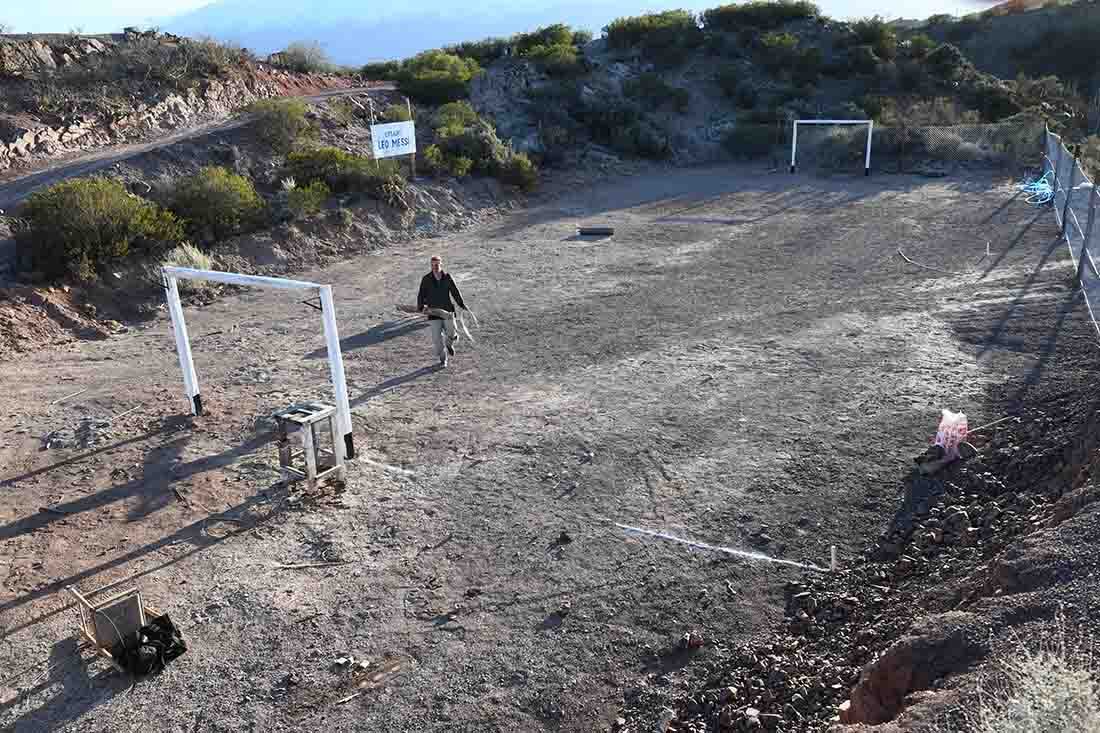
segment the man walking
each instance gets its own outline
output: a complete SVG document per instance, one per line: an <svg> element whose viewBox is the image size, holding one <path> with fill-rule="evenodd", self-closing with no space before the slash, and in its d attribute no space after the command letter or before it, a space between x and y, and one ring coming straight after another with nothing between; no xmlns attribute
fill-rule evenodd
<svg viewBox="0 0 1100 733"><path fill-rule="evenodd" d="M423 312L427 309L434 347L442 369L448 366L448 357L455 354L453 343L457 340L455 317L455 306L451 300L452 296L459 307L467 310L460 293L451 275L442 269L442 259L437 255L433 255L430 260L432 270L422 278L417 299L417 312ZM444 333L447 339L444 343Z"/></svg>

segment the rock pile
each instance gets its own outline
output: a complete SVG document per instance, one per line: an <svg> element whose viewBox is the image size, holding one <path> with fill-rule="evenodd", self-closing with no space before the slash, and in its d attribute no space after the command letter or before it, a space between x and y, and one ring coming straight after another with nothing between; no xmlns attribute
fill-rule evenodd
<svg viewBox="0 0 1100 733"><path fill-rule="evenodd" d="M930 478L915 473L906 481L906 500L891 525L855 568L841 573L809 576L786 586L785 625L761 643L721 651L695 692L679 700L664 730L682 733L762 731L823 733L845 723L881 724L895 719L918 692L940 689L945 679L987 655L991 632L982 616L956 610L980 598L1030 589L1042 580L1015 565L1011 549L1022 536L1063 521L1100 497L1092 483L1071 490L1100 460L1095 439L1081 439L1093 433L1100 414L1082 420L1082 405L1070 401L1026 411L977 439L980 454L970 462L955 465ZM632 706L627 706L620 728L629 730Z"/></svg>

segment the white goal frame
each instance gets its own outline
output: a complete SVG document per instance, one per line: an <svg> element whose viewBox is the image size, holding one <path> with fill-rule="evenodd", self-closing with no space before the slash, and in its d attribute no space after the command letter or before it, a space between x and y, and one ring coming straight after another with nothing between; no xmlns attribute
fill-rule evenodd
<svg viewBox="0 0 1100 733"><path fill-rule="evenodd" d="M162 270L171 320L184 382L185 392L192 414L203 415L203 405L193 361L188 333L178 289L178 280L185 279L227 284L306 292L320 298L323 326L332 383L335 391L337 428L344 438L344 446L334 446L334 450L342 450L346 459L355 458L350 410L331 286L296 280L169 266L164 266Z"/></svg>
<svg viewBox="0 0 1100 733"><path fill-rule="evenodd" d="M790 172L795 173L797 169L796 164L798 129L798 125L867 125L867 135L865 159L865 176L869 176L871 169L871 156L873 129L873 120L799 120L794 121L793 127Z"/></svg>

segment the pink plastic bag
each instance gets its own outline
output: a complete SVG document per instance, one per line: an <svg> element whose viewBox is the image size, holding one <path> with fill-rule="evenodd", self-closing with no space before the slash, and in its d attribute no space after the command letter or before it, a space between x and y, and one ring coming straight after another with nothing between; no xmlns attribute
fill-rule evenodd
<svg viewBox="0 0 1100 733"><path fill-rule="evenodd" d="M958 445L966 439L968 432L967 416L963 413L956 413L943 408L941 421L934 442L945 450L945 457L952 459L959 458Z"/></svg>

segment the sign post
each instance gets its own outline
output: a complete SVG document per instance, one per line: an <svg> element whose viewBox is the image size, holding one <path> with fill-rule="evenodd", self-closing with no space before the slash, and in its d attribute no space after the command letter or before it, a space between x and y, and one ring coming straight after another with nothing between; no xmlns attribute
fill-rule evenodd
<svg viewBox="0 0 1100 733"><path fill-rule="evenodd" d="M415 150L411 157L411 178L414 182L416 178L416 157ZM410 99L407 96L405 99L407 106L409 116L409 120L413 123L415 131L415 117L414 117Z"/></svg>

